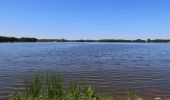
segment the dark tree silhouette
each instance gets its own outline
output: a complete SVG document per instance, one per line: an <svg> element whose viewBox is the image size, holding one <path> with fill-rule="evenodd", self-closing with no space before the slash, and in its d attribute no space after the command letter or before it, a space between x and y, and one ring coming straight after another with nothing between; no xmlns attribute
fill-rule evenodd
<svg viewBox="0 0 170 100"><path fill-rule="evenodd" d="M35 38L31 38L23 37L21 38L9 37L0 36L0 42L36 42L38 40Z"/></svg>

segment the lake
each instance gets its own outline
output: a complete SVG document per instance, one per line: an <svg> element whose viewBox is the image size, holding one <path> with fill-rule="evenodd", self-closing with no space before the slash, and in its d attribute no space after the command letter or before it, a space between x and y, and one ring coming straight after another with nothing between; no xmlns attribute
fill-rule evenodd
<svg viewBox="0 0 170 100"><path fill-rule="evenodd" d="M129 88L142 95L153 96L170 95L170 43L70 43L36 43L0 43L0 99L5 99L10 95L12 88L23 88L23 82L24 76L31 75L34 71L38 70L45 73L47 71L56 71L61 73L65 81L65 88L68 88L68 83L74 80L80 81L84 80L85 82L94 86L104 95L109 94L116 92L125 92Z"/></svg>

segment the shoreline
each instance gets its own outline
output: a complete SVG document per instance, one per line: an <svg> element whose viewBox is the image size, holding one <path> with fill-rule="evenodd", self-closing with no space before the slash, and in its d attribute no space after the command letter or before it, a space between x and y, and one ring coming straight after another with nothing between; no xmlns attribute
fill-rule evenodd
<svg viewBox="0 0 170 100"><path fill-rule="evenodd" d="M141 44L139 43L144 44L170 44L170 42L70 42L66 41L68 42L0 42L0 44L5 43L114 43L112 44L117 43L122 43L127 44L125 43L129 44L132 43L137 44Z"/></svg>
<svg viewBox="0 0 170 100"><path fill-rule="evenodd" d="M125 42L130 43L170 43L170 39L148 39L150 38L146 39L73 39L75 40L67 39L62 39L64 38L60 39L41 39L29 37L20 37L22 38L12 37L0 36L0 43L3 42L109 42L113 43L116 42L120 42L127 43Z"/></svg>
<svg viewBox="0 0 170 100"><path fill-rule="evenodd" d="M136 99L139 100L170 100L170 95L151 95L137 94L137 96L141 99ZM126 92L114 92L116 93L112 93L112 95L106 95L105 93L105 95L102 93L100 93L101 95L105 97L106 96L107 97L108 96L112 96L117 100L125 100L125 98L127 94ZM10 94L11 93L4 93L7 95L0 94L0 100L9 100Z"/></svg>

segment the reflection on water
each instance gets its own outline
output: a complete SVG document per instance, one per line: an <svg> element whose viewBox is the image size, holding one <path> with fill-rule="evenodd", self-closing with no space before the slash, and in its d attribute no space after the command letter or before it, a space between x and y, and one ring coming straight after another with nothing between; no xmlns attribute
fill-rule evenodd
<svg viewBox="0 0 170 100"><path fill-rule="evenodd" d="M12 88L16 87L23 88L23 79L25 75L30 75L33 71L38 70L44 71L49 70L53 71L55 70L61 72L63 77L65 81L65 87L69 87L68 86L69 81L74 80L85 80L85 82L91 84L104 94L116 92L121 92L129 88L135 91L144 95L170 95L170 44L134 43L1 43L0 46L0 98L4 98L8 97Z"/></svg>

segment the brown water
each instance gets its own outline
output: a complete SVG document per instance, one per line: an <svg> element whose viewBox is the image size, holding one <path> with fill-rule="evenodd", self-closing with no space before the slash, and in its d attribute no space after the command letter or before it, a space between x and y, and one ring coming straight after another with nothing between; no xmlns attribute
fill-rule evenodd
<svg viewBox="0 0 170 100"><path fill-rule="evenodd" d="M87 83L89 83L96 87L102 94L111 94L115 92L124 92L128 88L129 88L135 91L139 94L149 96L166 96L170 95L170 44L166 43L159 44L145 43L0 43L0 100L8 97L12 89L16 87L21 88L23 87L23 79L25 75L30 75L33 71L38 70L42 71L42 72L47 70L52 71L59 71L62 75L65 81L65 87L68 87L68 83L73 80L83 80Z"/></svg>

